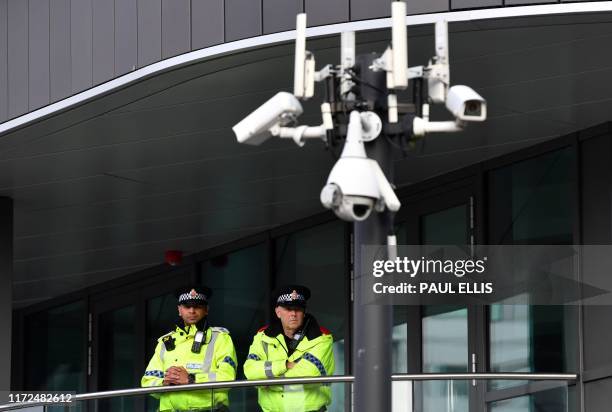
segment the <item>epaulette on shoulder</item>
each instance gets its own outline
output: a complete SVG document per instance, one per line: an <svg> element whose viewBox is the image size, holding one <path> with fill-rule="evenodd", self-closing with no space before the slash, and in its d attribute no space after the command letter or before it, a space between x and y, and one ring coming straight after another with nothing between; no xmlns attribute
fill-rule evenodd
<svg viewBox="0 0 612 412"><path fill-rule="evenodd" d="M157 340L160 342L167 336L173 335L174 331L170 331L172 332L169 332L165 334L160 336Z"/></svg>
<svg viewBox="0 0 612 412"><path fill-rule="evenodd" d="M229 330L223 327L215 326L211 327L211 330L220 333L225 333L229 334Z"/></svg>
<svg viewBox="0 0 612 412"><path fill-rule="evenodd" d="M318 328L320 328L320 332L324 335L329 335L332 333L329 330L321 326Z"/></svg>
<svg viewBox="0 0 612 412"><path fill-rule="evenodd" d="M269 325L266 325L262 327L257 331L257 333L262 332L267 329Z"/></svg>

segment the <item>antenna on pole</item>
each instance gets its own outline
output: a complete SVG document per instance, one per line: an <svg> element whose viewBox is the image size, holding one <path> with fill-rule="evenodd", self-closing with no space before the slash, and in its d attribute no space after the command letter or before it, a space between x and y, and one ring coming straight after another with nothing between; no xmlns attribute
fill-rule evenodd
<svg viewBox="0 0 612 412"><path fill-rule="evenodd" d="M391 3L392 9L392 70L394 89L405 89L408 85L408 50L407 39L406 16L406 3L403 1L395 1Z"/></svg>

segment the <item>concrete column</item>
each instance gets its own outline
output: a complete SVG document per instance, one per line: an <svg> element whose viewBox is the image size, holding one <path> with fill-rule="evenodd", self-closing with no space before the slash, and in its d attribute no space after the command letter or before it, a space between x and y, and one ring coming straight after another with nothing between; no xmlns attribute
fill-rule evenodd
<svg viewBox="0 0 612 412"><path fill-rule="evenodd" d="M0 335L0 390L9 390L11 377L12 329L12 289L13 267L13 203L12 199L5 197L0 197L0 329L3 331Z"/></svg>

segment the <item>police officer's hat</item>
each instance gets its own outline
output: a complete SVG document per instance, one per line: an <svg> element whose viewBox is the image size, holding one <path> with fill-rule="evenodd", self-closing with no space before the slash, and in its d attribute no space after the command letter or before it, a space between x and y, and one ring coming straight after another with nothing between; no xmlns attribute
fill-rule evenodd
<svg viewBox="0 0 612 412"><path fill-rule="evenodd" d="M176 295L179 305L192 306L205 306L208 304L208 300L212 295L212 290L207 287L199 285L190 285L185 287L181 288L176 291Z"/></svg>
<svg viewBox="0 0 612 412"><path fill-rule="evenodd" d="M286 285L277 289L273 295L273 300L274 306L293 307L298 307L305 308L307 300L310 298L311 294L309 288L299 285Z"/></svg>

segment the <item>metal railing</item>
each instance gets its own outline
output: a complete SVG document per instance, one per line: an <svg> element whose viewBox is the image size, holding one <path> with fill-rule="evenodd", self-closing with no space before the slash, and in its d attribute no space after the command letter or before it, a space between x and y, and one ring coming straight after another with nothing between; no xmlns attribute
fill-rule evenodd
<svg viewBox="0 0 612 412"><path fill-rule="evenodd" d="M78 394L72 396L71 402L75 402L99 399L129 396L147 395L149 394L212 389L225 389L266 386L301 384L346 383L354 382L354 376L348 375L339 375L337 376L297 378L285 378L258 380L223 381L194 384L124 389ZM514 373L426 373L422 374L392 374L392 381L422 381L445 380L518 380L541 381L565 381L569 383L578 380L578 374ZM15 403L0 405L0 411L21 409L26 407L51 406L51 404L43 402L27 402L25 403ZM52 393L61 391L48 391Z"/></svg>

